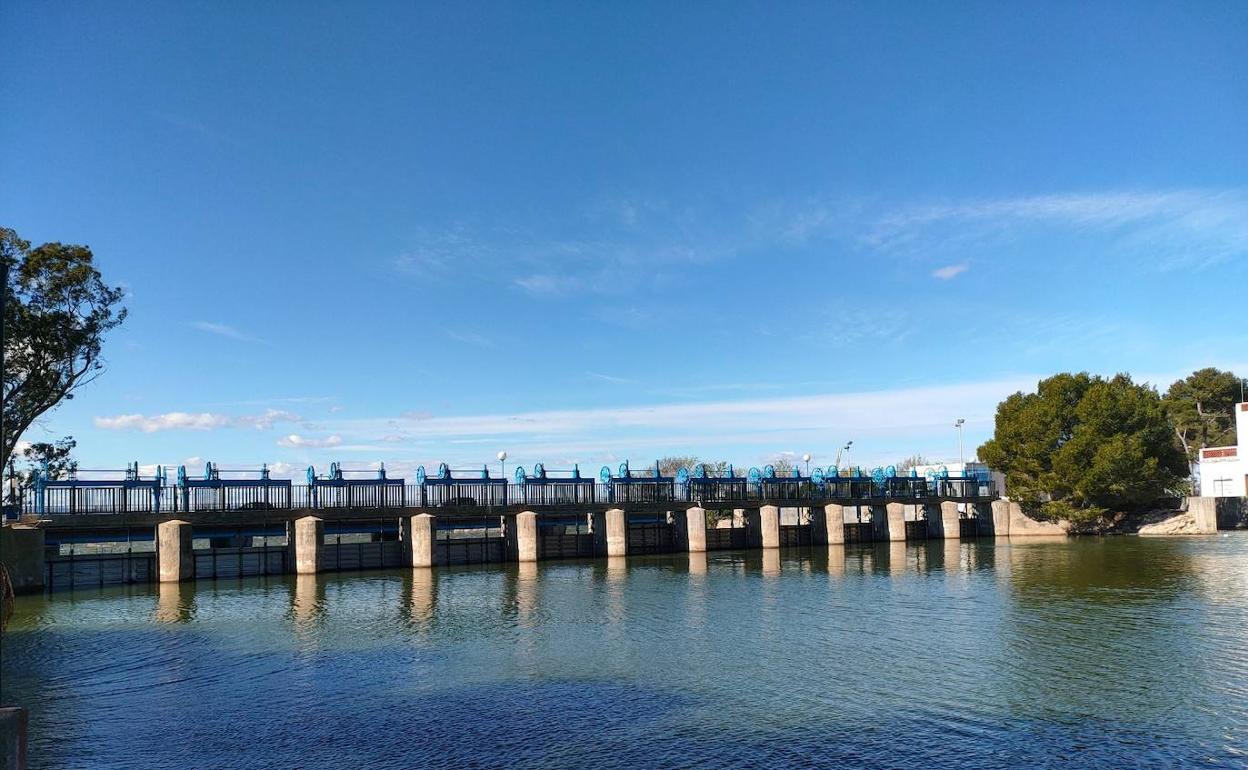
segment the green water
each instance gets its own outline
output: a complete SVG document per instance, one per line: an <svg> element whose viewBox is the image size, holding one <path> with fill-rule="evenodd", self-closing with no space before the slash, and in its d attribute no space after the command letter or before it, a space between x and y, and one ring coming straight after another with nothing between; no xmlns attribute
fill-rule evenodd
<svg viewBox="0 0 1248 770"><path fill-rule="evenodd" d="M1248 533L1189 539L1110 538L1049 542L941 542L684 555L421 571L408 570L116 588L21 598L2 651L3 699L30 708L32 767L387 767L633 768L638 767L1248 767Z"/></svg>

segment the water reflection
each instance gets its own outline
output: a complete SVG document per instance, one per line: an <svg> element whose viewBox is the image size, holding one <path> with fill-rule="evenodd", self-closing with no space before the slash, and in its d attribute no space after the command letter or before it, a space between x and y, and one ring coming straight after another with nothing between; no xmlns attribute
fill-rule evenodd
<svg viewBox="0 0 1248 770"><path fill-rule="evenodd" d="M291 616L297 630L305 629L311 626L326 610L325 588L326 580L317 574L299 574L291 577L292 586L291 605Z"/></svg>
<svg viewBox="0 0 1248 770"><path fill-rule="evenodd" d="M187 623L195 618L195 582L187 582L167 582L158 584L156 605L153 614L153 619L159 623Z"/></svg>
<svg viewBox="0 0 1248 770"><path fill-rule="evenodd" d="M407 594L404 603L407 609L407 622L413 626L427 629L433 622L437 607L437 587L438 571L432 567L412 567L404 584Z"/></svg>
<svg viewBox="0 0 1248 770"><path fill-rule="evenodd" d="M328 574L96 590L22 599L2 652L4 695L31 705L40 759L48 766L121 766L138 755L150 767L196 766L237 742L239 724L247 725L246 751L221 760L231 766L334 767L368 755L384 767L765 767L1011 767L1242 766L1248 715L1248 535L1215 541L1112 539L1048 543L1018 539L877 543L475 567ZM161 720L178 722L180 740L168 741L149 728ZM411 714L421 715L421 740L411 740Z"/></svg>

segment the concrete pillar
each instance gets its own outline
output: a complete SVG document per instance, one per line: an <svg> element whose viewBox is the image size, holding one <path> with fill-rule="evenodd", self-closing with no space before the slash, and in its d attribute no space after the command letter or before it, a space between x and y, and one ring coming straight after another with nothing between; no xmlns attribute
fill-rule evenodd
<svg viewBox="0 0 1248 770"><path fill-rule="evenodd" d="M956 539L960 539L960 514L957 507L958 503L951 501L944 501L940 505L939 519L941 523L941 528L943 536L946 540Z"/></svg>
<svg viewBox="0 0 1248 770"><path fill-rule="evenodd" d="M1006 500L995 500L991 502L992 524L993 535L997 537L1008 537L1010 533L1010 503Z"/></svg>
<svg viewBox="0 0 1248 770"><path fill-rule="evenodd" d="M830 545L844 543L844 508L838 504L829 504L820 508L816 507L811 509L813 531L812 536L814 543Z"/></svg>
<svg viewBox="0 0 1248 770"><path fill-rule="evenodd" d="M159 578L160 582L177 582L194 578L194 558L192 538L192 527L187 521L171 520L159 524L156 529L157 555Z"/></svg>
<svg viewBox="0 0 1248 770"><path fill-rule="evenodd" d="M424 513L409 517L408 535L411 561L411 566L424 568L434 566L436 562L436 517L429 514Z"/></svg>
<svg viewBox="0 0 1248 770"><path fill-rule="evenodd" d="M683 511L677 512L676 521L679 540L686 551L690 553L702 553L706 551L706 512L704 508L695 506Z"/></svg>
<svg viewBox="0 0 1248 770"><path fill-rule="evenodd" d="M1217 509L1216 505L1217 499L1212 497L1187 497L1188 509L1196 524L1196 532L1204 534L1212 534L1217 532Z"/></svg>
<svg viewBox="0 0 1248 770"><path fill-rule="evenodd" d="M15 594L39 592L44 588L46 571L45 546L45 534L42 528L19 525L0 526L0 561L7 569Z"/></svg>
<svg viewBox="0 0 1248 770"><path fill-rule="evenodd" d="M537 513L530 511L524 511L515 515L515 559L521 563L532 563L538 561L538 536Z"/></svg>
<svg viewBox="0 0 1248 770"><path fill-rule="evenodd" d="M604 512L594 512L592 520L592 526L596 553L613 557L622 557L627 555L627 513L621 509L610 509Z"/></svg>
<svg viewBox="0 0 1248 770"><path fill-rule="evenodd" d="M316 574L319 570L319 563L324 531L324 521L316 516L307 516L293 521L293 536L295 570L296 574Z"/></svg>
<svg viewBox="0 0 1248 770"><path fill-rule="evenodd" d="M4 770L27 770L28 711L23 707L0 707L0 767Z"/></svg>
<svg viewBox="0 0 1248 770"><path fill-rule="evenodd" d="M760 537L761 547L765 549L778 548L780 544L779 515L779 507L767 505L759 508Z"/></svg>
<svg viewBox="0 0 1248 770"><path fill-rule="evenodd" d="M892 541L905 541L905 508L904 504L895 502L886 504L887 540Z"/></svg>

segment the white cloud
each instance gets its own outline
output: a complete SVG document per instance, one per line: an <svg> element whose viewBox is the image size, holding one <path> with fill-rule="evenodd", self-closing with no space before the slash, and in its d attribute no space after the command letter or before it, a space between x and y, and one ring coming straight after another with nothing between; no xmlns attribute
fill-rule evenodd
<svg viewBox="0 0 1248 770"><path fill-rule="evenodd" d="M965 262L944 266L933 271L932 273L933 277L943 280L949 280L965 272L969 269L969 263Z"/></svg>
<svg viewBox="0 0 1248 770"><path fill-rule="evenodd" d="M138 430L148 433L166 430L210 430L228 426L230 418L224 415L205 412L201 413L170 412L164 414L148 416L137 414L121 415L110 417L94 417L94 423L97 428L112 430Z"/></svg>
<svg viewBox="0 0 1248 770"><path fill-rule="evenodd" d="M191 430L204 431L230 427L249 427L259 430L266 430L281 422L296 422L301 419L298 415L282 410L270 409L261 414L234 416L208 412L191 413L187 412L172 412L154 415L133 414L94 418L94 426L107 430L137 430L147 433L169 430Z"/></svg>
<svg viewBox="0 0 1248 770"><path fill-rule="evenodd" d="M231 326L220 323L204 321L195 321L189 325L199 330L238 341L252 343L267 344L265 341L257 337L247 334Z"/></svg>
<svg viewBox="0 0 1248 770"><path fill-rule="evenodd" d="M321 439L317 439L304 437L297 434L291 434L277 439L277 445L282 447L291 448L324 448L337 447L342 444L342 440L341 436L335 434Z"/></svg>

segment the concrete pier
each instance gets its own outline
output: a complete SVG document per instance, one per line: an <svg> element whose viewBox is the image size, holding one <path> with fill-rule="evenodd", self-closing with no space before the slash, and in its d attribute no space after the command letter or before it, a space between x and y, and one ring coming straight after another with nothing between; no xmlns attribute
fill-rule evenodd
<svg viewBox="0 0 1248 770"><path fill-rule="evenodd" d="M942 535L946 540L955 539L960 539L960 514L956 502L949 501L945 501L940 504L939 518Z"/></svg>
<svg viewBox="0 0 1248 770"><path fill-rule="evenodd" d="M176 582L194 579L194 558L192 538L192 524L181 520L171 520L157 524L156 531L157 561L160 582Z"/></svg>
<svg viewBox="0 0 1248 770"><path fill-rule="evenodd" d="M761 547L765 549L778 548L780 544L779 515L779 507L769 505L760 507L759 512L760 539Z"/></svg>
<svg viewBox="0 0 1248 770"><path fill-rule="evenodd" d="M829 504L822 507L811 508L812 524L812 536L815 543L823 545L844 544L844 507L838 504Z"/></svg>
<svg viewBox="0 0 1248 770"><path fill-rule="evenodd" d="M627 555L627 513L621 509L610 509L606 511L594 512L592 516L592 525L595 553L612 557L622 557Z"/></svg>
<svg viewBox="0 0 1248 770"><path fill-rule="evenodd" d="M320 554L323 542L324 526L323 520L314 516L308 516L293 521L293 543L295 570L296 574L316 574L319 570Z"/></svg>
<svg viewBox="0 0 1248 770"><path fill-rule="evenodd" d="M0 770L27 770L28 711L23 707L0 707Z"/></svg>
<svg viewBox="0 0 1248 770"><path fill-rule="evenodd" d="M889 503L885 506L886 526L886 539L890 541L905 541L906 537L905 524L905 505L901 503Z"/></svg>
<svg viewBox="0 0 1248 770"><path fill-rule="evenodd" d="M45 554L45 532L39 528L13 524L0 527L0 562L7 568L14 592L20 594L40 591L44 588L46 567Z"/></svg>
<svg viewBox="0 0 1248 770"><path fill-rule="evenodd" d="M515 526L514 543L516 561L520 563L532 563L538 561L538 533L537 518L538 514L532 511L524 511L515 515L514 522Z"/></svg>
<svg viewBox="0 0 1248 770"><path fill-rule="evenodd" d="M683 511L677 512L676 521L678 539L684 550L690 553L704 553L706 549L706 512L704 508L695 506Z"/></svg>
<svg viewBox="0 0 1248 770"><path fill-rule="evenodd" d="M419 514L408 519L408 533L411 567L433 567L436 563L436 517L429 514Z"/></svg>

